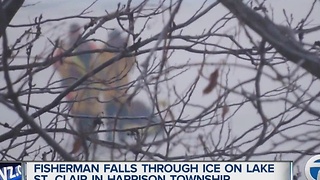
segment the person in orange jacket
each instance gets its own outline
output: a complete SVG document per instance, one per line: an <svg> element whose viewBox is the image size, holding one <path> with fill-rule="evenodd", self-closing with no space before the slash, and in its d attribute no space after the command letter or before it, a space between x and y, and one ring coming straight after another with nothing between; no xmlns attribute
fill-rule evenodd
<svg viewBox="0 0 320 180"><path fill-rule="evenodd" d="M121 129L123 120L122 121L121 117L129 116L127 103L128 93L127 93L130 81L130 72L133 68L135 61L135 57L127 57L121 59L107 67L106 67L105 71L99 73L98 77L105 80L104 86L105 86L104 96L105 102L105 111L107 116L113 116L107 119L107 129L112 132L108 132L107 138L109 141L113 140L114 129ZM118 29L112 30L112 32L108 34L108 40L104 48L107 48L112 50L121 51L126 47L127 43L127 38L123 37ZM99 54L97 63L103 63L108 61L115 56L117 52L114 53L110 52L105 52L100 54ZM123 141L125 132L118 132L122 135L120 137Z"/></svg>
<svg viewBox="0 0 320 180"><path fill-rule="evenodd" d="M98 73L98 78L105 80L104 87L105 85L105 91L103 92L105 101L105 112L108 117L107 120L107 140L112 141L116 140L114 135L118 133L118 138L122 143L126 139L128 132L122 131L129 128L152 126L147 128L148 132L153 131L153 133L157 135L163 133L163 126L159 125L155 126L154 124L160 124L161 122L158 116L154 115L151 108L141 101L137 100L133 100L132 102L128 102L128 89L130 86L130 72L133 68L135 61L135 57L127 57L121 59L107 67L105 70ZM122 36L120 31L115 29L108 36L108 40L105 47L112 50L121 51L125 48L128 43L127 39ZM109 61L117 53L105 52L98 56L99 61L94 61L99 64ZM115 129L121 131L116 133ZM143 116L147 118L140 118Z"/></svg>
<svg viewBox="0 0 320 180"><path fill-rule="evenodd" d="M99 115L103 113L104 109L102 104L98 100L100 92L99 89L100 86L99 83L94 82L94 77L91 77L74 90L67 95L66 99L70 108L70 113L74 116L75 128L79 135L74 137L75 139L71 153L77 153L82 148L83 148L87 158L89 153L88 146L85 140L88 136L93 139L97 139L98 135L94 132L96 128L99 121ZM59 73L62 78L62 87L66 88L71 85L77 80L88 72L94 68L94 62L96 59L96 54L90 53L84 54L79 52L96 49L98 48L90 41L82 42L80 41L81 35L81 28L79 24L74 23L70 26L69 35L69 42L55 52L55 56L59 55L70 48L75 48L73 53L79 53L79 55L68 57L63 58L55 63L54 66Z"/></svg>

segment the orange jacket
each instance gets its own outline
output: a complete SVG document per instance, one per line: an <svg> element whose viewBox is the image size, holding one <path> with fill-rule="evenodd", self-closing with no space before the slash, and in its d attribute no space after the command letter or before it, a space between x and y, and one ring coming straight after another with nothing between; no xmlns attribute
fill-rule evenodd
<svg viewBox="0 0 320 180"><path fill-rule="evenodd" d="M130 72L134 65L135 60L136 59L132 57L128 57L126 58L120 59L120 60L112 64L107 67L102 71L98 73L96 77L103 81L103 85L105 89L103 93L104 95L104 100L107 101L114 100L117 102L125 103L127 97L128 83L130 82L129 77ZM113 53L105 52L98 55L95 66L98 66L110 60L115 54Z"/></svg>
<svg viewBox="0 0 320 180"><path fill-rule="evenodd" d="M86 114L94 116L97 116L103 112L103 105L98 101L100 90L99 91L100 84L94 82L95 77L92 77L83 83L73 91L69 93L66 97L67 100L70 101L71 109L72 114ZM64 58L60 61L58 61L54 65L56 69L59 73L62 79L62 87L68 87L81 77L90 71L94 68L94 62L96 59L96 54L90 54L92 57L88 56L84 59L81 59L81 55ZM63 52L60 48L55 54L57 55ZM89 49L94 49L95 47L92 43ZM87 60L89 62L83 62Z"/></svg>

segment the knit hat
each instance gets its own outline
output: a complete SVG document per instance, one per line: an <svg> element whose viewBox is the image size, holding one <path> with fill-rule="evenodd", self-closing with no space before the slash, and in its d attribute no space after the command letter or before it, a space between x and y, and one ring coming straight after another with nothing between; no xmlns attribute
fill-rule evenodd
<svg viewBox="0 0 320 180"><path fill-rule="evenodd" d="M70 25L69 32L74 33L80 30L81 28L79 24L77 23L73 23Z"/></svg>
<svg viewBox="0 0 320 180"><path fill-rule="evenodd" d="M118 29L114 29L113 31L108 34L109 39L111 39L119 37L121 34L121 33Z"/></svg>

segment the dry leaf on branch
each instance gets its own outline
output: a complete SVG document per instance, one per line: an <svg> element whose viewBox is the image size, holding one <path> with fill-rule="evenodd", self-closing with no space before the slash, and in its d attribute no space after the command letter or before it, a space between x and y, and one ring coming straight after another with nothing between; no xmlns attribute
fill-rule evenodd
<svg viewBox="0 0 320 180"><path fill-rule="evenodd" d="M76 136L74 143L73 144L73 148L71 152L69 153L73 154L77 153L81 148L82 144L81 138L77 137Z"/></svg>
<svg viewBox="0 0 320 180"><path fill-rule="evenodd" d="M226 114L229 112L229 108L228 105L224 104L223 108L222 109L222 119L224 119Z"/></svg>
<svg viewBox="0 0 320 180"><path fill-rule="evenodd" d="M207 86L203 91L203 94L207 94L211 92L215 87L217 85L217 81L219 74L219 69L217 69L212 73L211 74L209 80L209 84Z"/></svg>

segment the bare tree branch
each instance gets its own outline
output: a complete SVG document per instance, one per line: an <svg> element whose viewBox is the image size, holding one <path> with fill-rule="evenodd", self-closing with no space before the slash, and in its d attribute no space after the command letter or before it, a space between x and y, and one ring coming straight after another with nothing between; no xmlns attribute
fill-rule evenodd
<svg viewBox="0 0 320 180"><path fill-rule="evenodd" d="M247 6L241 1L227 0L220 0L220 2L234 14L238 18L240 22L250 27L272 45L276 50L290 61L302 67L307 71L320 79L320 58L316 54L306 51L296 40L285 35L286 32L282 32L278 25L276 25L267 17L263 17Z"/></svg>
<svg viewBox="0 0 320 180"><path fill-rule="evenodd" d="M1 32L6 29L9 24L17 12L23 4L24 2L24 0L4 0L1 4L0 6L3 10L2 18L0 18L4 21L1 24L0 29L1 27ZM0 38L3 34L4 33L0 33Z"/></svg>

